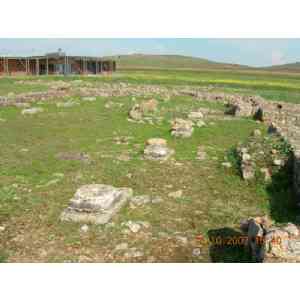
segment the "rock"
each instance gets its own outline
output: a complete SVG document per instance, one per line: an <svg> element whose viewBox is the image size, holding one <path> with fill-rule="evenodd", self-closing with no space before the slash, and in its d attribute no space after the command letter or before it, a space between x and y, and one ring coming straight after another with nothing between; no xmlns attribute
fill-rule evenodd
<svg viewBox="0 0 300 300"><path fill-rule="evenodd" d="M160 197L156 196L156 197L151 198L151 203L155 204L163 202L163 199Z"/></svg>
<svg viewBox="0 0 300 300"><path fill-rule="evenodd" d="M273 161L273 165L276 166L282 166L283 165L283 161L280 159L274 159Z"/></svg>
<svg viewBox="0 0 300 300"><path fill-rule="evenodd" d="M271 174L268 168L261 168L260 171L261 175L262 174L264 181L268 182L269 181L271 180Z"/></svg>
<svg viewBox="0 0 300 300"><path fill-rule="evenodd" d="M287 233L291 236L298 236L299 234L299 230L297 226L292 223L288 223L284 228L283 226L283 230L287 232L289 232Z"/></svg>
<svg viewBox="0 0 300 300"><path fill-rule="evenodd" d="M151 113L156 111L158 107L158 101L155 99L151 99L146 101L141 102L140 107L143 114Z"/></svg>
<svg viewBox="0 0 300 300"><path fill-rule="evenodd" d="M91 161L90 158L90 157L87 153L77 152L61 152L63 153L58 153L56 156L57 159L62 160L75 160L82 161L88 163Z"/></svg>
<svg viewBox="0 0 300 300"><path fill-rule="evenodd" d="M143 252L138 250L135 248L131 248L123 255L127 258L138 258L144 256L144 253Z"/></svg>
<svg viewBox="0 0 300 300"><path fill-rule="evenodd" d="M232 104L228 104L227 107L229 108L228 113L232 114L238 117L249 117L253 115L253 107L251 103L244 101L236 101L236 102Z"/></svg>
<svg viewBox="0 0 300 300"><path fill-rule="evenodd" d="M89 226L86 224L85 224L81 226L80 231L84 233L87 233L89 230Z"/></svg>
<svg viewBox="0 0 300 300"><path fill-rule="evenodd" d="M158 103L155 99L151 99L147 101L143 101L141 104L135 104L131 109L129 112L129 117L133 120L137 121L141 121L146 114L152 113L156 111L157 109Z"/></svg>
<svg viewBox="0 0 300 300"><path fill-rule="evenodd" d="M79 103L72 101L68 101L66 102L60 102L56 103L56 105L58 108L62 108L60 107L64 108L75 107L73 106L79 105Z"/></svg>
<svg viewBox="0 0 300 300"><path fill-rule="evenodd" d="M222 162L222 164L221 165L226 168L231 168L232 166L233 165L229 162Z"/></svg>
<svg viewBox="0 0 300 300"><path fill-rule="evenodd" d="M5 226L0 226L0 232L4 232L6 228Z"/></svg>
<svg viewBox="0 0 300 300"><path fill-rule="evenodd" d="M129 112L129 117L133 120L137 121L141 121L143 117L143 113L142 112L139 104L135 104L131 109Z"/></svg>
<svg viewBox="0 0 300 300"><path fill-rule="evenodd" d="M260 130L259 129L255 129L252 134L254 137L260 137L262 134Z"/></svg>
<svg viewBox="0 0 300 300"><path fill-rule="evenodd" d="M188 119L193 120L191 121L196 121L203 118L204 117L202 112L200 111L192 111L194 112L190 112L188 115Z"/></svg>
<svg viewBox="0 0 300 300"><path fill-rule="evenodd" d="M246 153L243 153L242 156L242 161L247 161L251 160L251 158L250 154Z"/></svg>
<svg viewBox="0 0 300 300"><path fill-rule="evenodd" d="M264 238L264 253L265 257L286 258L288 255L288 243L287 245L288 238L288 234L287 232L277 228L274 229L267 232Z"/></svg>
<svg viewBox="0 0 300 300"><path fill-rule="evenodd" d="M147 140L146 143L148 145L156 145L167 146L167 141L165 139L159 138L151 138Z"/></svg>
<svg viewBox="0 0 300 300"><path fill-rule="evenodd" d="M121 224L128 227L132 233L136 233L140 231L142 228L146 228L147 229L151 227L149 226L151 226L149 222L145 221L137 221L135 222L130 220L130 221L123 223Z"/></svg>
<svg viewBox="0 0 300 300"><path fill-rule="evenodd" d="M276 154L279 152L275 149L271 149L271 154L275 155Z"/></svg>
<svg viewBox="0 0 300 300"><path fill-rule="evenodd" d="M241 167L242 174L242 178L245 180L249 180L254 179L255 175L255 171L254 167L251 162L247 163L248 162L242 162Z"/></svg>
<svg viewBox="0 0 300 300"><path fill-rule="evenodd" d="M179 191L171 192L168 194L168 197L173 198L178 198L182 197L183 193L183 191L181 190L177 190Z"/></svg>
<svg viewBox="0 0 300 300"><path fill-rule="evenodd" d="M130 161L131 158L129 154L127 153L124 153L120 154L117 158L118 160L123 161Z"/></svg>
<svg viewBox="0 0 300 300"><path fill-rule="evenodd" d="M124 243L119 244L115 247L115 251L121 251L129 249L128 248L128 243L122 242Z"/></svg>
<svg viewBox="0 0 300 300"><path fill-rule="evenodd" d="M153 160L162 160L162 161L166 160L171 157L174 153L174 150L168 148L166 144L166 141L162 139L149 139L146 144L147 144L146 148L144 150L144 156L146 159Z"/></svg>
<svg viewBox="0 0 300 300"><path fill-rule="evenodd" d="M171 135L176 137L180 137L187 138L191 136L193 132L193 122L189 120L186 120L178 118L172 122Z"/></svg>
<svg viewBox="0 0 300 300"><path fill-rule="evenodd" d="M199 160L205 160L207 156L206 151L205 153L204 148L203 146L199 146L198 148L197 155L196 159Z"/></svg>
<svg viewBox="0 0 300 300"><path fill-rule="evenodd" d="M110 185L96 184L92 184L88 185L85 185L78 189L73 197L70 201L69 207L65 209L61 215L60 219L63 221L69 221L102 224L106 224L126 203L132 195L132 189L128 188L116 188Z"/></svg>
<svg viewBox="0 0 300 300"><path fill-rule="evenodd" d="M200 120L198 120L195 125L200 128L206 126L206 123L204 121Z"/></svg>
<svg viewBox="0 0 300 300"><path fill-rule="evenodd" d="M137 206L140 206L151 202L151 197L148 195L141 195L133 197L130 199L131 203L132 203Z"/></svg>
<svg viewBox="0 0 300 300"><path fill-rule="evenodd" d="M176 236L176 238L175 236L176 240L184 245L186 245L188 243L188 239L186 237L180 236Z"/></svg>
<svg viewBox="0 0 300 300"><path fill-rule="evenodd" d="M192 255L196 257L197 257L201 255L201 251L200 248L194 248L192 252Z"/></svg>
<svg viewBox="0 0 300 300"><path fill-rule="evenodd" d="M131 232L136 233L142 228L141 224L137 223L139 222L128 221L128 222L124 224L129 228Z"/></svg>
<svg viewBox="0 0 300 300"><path fill-rule="evenodd" d="M30 103L21 103L23 102L19 103L18 102L14 104L15 107L20 108L29 108L30 107Z"/></svg>
<svg viewBox="0 0 300 300"><path fill-rule="evenodd" d="M96 97L83 97L82 99L83 101L92 102L96 101Z"/></svg>
<svg viewBox="0 0 300 300"><path fill-rule="evenodd" d="M21 115L31 115L39 113L44 111L43 108L36 107L32 107L32 108L23 109L21 113L23 114Z"/></svg>

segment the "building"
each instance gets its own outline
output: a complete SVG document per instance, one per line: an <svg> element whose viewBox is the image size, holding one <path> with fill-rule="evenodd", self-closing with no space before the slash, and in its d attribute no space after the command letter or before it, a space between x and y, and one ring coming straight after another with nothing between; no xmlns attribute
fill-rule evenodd
<svg viewBox="0 0 300 300"><path fill-rule="evenodd" d="M78 74L82 75L87 74L97 74L116 71L116 62L113 60L102 59L101 57L79 56L69 56L63 52L59 51L54 53L49 53L43 56L21 56L17 57L9 56L0 56L0 75L4 76L13 75L59 75Z"/></svg>

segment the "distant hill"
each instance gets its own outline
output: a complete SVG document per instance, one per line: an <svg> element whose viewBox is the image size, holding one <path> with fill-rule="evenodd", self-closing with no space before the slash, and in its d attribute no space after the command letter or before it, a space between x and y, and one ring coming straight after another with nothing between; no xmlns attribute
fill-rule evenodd
<svg viewBox="0 0 300 300"><path fill-rule="evenodd" d="M274 71L294 72L299 72L300 74L300 62L297 62L293 63L280 65L276 65L264 68L265 70Z"/></svg>
<svg viewBox="0 0 300 300"><path fill-rule="evenodd" d="M128 55L122 55L108 56L104 58L116 60L117 64L117 69L121 70L132 69L161 69L202 70L215 70L224 70L247 71L251 71L255 72L258 71L286 73L296 73L295 75L300 72L300 62L292 63L288 64L278 65L267 67L252 67L244 65L224 63L216 62L201 58L179 55L165 55L143 54L132 54Z"/></svg>
<svg viewBox="0 0 300 300"><path fill-rule="evenodd" d="M120 69L178 69L243 69L247 69L251 67L234 64L220 63L200 58L178 55L163 55L141 54L133 54L129 55L119 55L107 57L106 58L116 59L117 63L117 68Z"/></svg>

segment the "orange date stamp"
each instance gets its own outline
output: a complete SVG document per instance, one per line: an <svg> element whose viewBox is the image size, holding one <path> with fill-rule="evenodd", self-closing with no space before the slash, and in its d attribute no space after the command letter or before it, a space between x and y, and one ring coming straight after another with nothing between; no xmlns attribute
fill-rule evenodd
<svg viewBox="0 0 300 300"><path fill-rule="evenodd" d="M244 246L248 244L249 240L248 236L229 236L225 237L221 236L216 236L208 238L206 238L202 235L198 235L197 237L196 235L196 240L203 246ZM265 241L265 237L256 237L250 240L252 242L259 245L263 245ZM281 238L279 237L275 237L277 238L272 239L271 243L274 244L281 244Z"/></svg>

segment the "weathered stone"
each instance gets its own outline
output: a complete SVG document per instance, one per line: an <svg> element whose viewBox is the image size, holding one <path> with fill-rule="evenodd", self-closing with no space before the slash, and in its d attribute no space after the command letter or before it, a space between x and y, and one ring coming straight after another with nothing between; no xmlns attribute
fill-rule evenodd
<svg viewBox="0 0 300 300"><path fill-rule="evenodd" d="M247 161L251 160L251 158L250 154L246 153L243 153L242 156L242 161Z"/></svg>
<svg viewBox="0 0 300 300"><path fill-rule="evenodd" d="M204 117L202 112L200 111L192 111L194 112L190 112L188 115L188 119L193 120L191 121L196 121L202 119L204 118L202 117Z"/></svg>
<svg viewBox="0 0 300 300"><path fill-rule="evenodd" d="M96 97L83 97L82 99L83 101L92 102L96 101Z"/></svg>
<svg viewBox="0 0 300 300"><path fill-rule="evenodd" d="M143 252L138 250L135 248L131 248L123 255L127 258L138 258L144 256L144 253Z"/></svg>
<svg viewBox="0 0 300 300"><path fill-rule="evenodd" d="M199 146L198 148L197 155L196 159L199 160L205 160L207 156L206 152L205 151L203 146Z"/></svg>
<svg viewBox="0 0 300 300"><path fill-rule="evenodd" d="M177 190L179 191L171 192L168 194L168 197L174 198L178 198L182 197L183 193L183 191L181 190Z"/></svg>
<svg viewBox="0 0 300 300"><path fill-rule="evenodd" d="M254 137L260 137L262 134L260 130L259 129L255 129L252 134Z"/></svg>
<svg viewBox="0 0 300 300"><path fill-rule="evenodd" d="M83 233L87 233L89 230L89 226L86 224L85 224L81 226L80 231Z"/></svg>
<svg viewBox="0 0 300 300"><path fill-rule="evenodd" d="M139 104L135 104L131 109L129 112L129 117L134 120L138 121L142 120L143 116L143 114L140 108L140 105Z"/></svg>
<svg viewBox="0 0 300 300"><path fill-rule="evenodd" d="M242 178L245 180L250 180L254 178L255 176L255 170L252 164L250 163L242 162L241 167L242 174Z"/></svg>
<svg viewBox="0 0 300 300"><path fill-rule="evenodd" d="M165 139L159 138L151 138L147 140L146 143L148 145L156 145L167 146L167 141Z"/></svg>
<svg viewBox="0 0 300 300"><path fill-rule="evenodd" d="M72 101L68 101L66 102L60 102L56 103L56 105L58 108L62 108L60 107L64 108L75 107L73 106L79 105L79 103Z"/></svg>
<svg viewBox="0 0 300 300"><path fill-rule="evenodd" d="M181 236L177 236L175 237L177 241L184 245L185 245L189 242L188 241L187 237Z"/></svg>
<svg viewBox="0 0 300 300"><path fill-rule="evenodd" d="M119 244L115 247L115 251L123 251L128 249L128 243L122 242L124 243Z"/></svg>
<svg viewBox="0 0 300 300"><path fill-rule="evenodd" d="M299 234L299 230L297 226L296 225L292 223L289 223L284 227L283 228L284 231L289 232L287 233L291 236L298 236Z"/></svg>
<svg viewBox="0 0 300 300"><path fill-rule="evenodd" d="M143 114L151 113L156 111L158 107L158 101L155 99L151 99L146 101L141 102L140 107Z"/></svg>
<svg viewBox="0 0 300 300"><path fill-rule="evenodd" d="M193 132L193 122L189 120L186 120L178 118L172 122L172 126L171 131L172 136L179 137L187 138L191 136Z"/></svg>
<svg viewBox="0 0 300 300"><path fill-rule="evenodd" d="M280 159L274 159L273 161L273 165L276 166L282 166L283 165L283 161Z"/></svg>
<svg viewBox="0 0 300 300"><path fill-rule="evenodd" d="M30 103L21 103L23 102L19 103L18 102L14 104L15 107L20 108L29 108L30 107Z"/></svg>
<svg viewBox="0 0 300 300"><path fill-rule="evenodd" d="M206 126L206 123L202 120L198 120L195 124L196 126L200 128Z"/></svg>
<svg viewBox="0 0 300 300"><path fill-rule="evenodd" d="M166 144L163 139L151 139L147 141L147 145L145 149L144 150L144 155L146 159L153 160L162 160L162 161L166 160L171 157L170 156L174 154L174 150L168 148Z"/></svg>
<svg viewBox="0 0 300 300"><path fill-rule="evenodd" d="M78 189L74 196L70 201L68 208L64 210L61 216L61 221L69 221L90 223L103 224L107 223L111 219L113 215L117 213L120 209L129 199L132 195L132 190L129 188L116 188L112 186L100 184L93 184L89 185L85 185Z"/></svg>
<svg viewBox="0 0 300 300"><path fill-rule="evenodd" d="M193 248L192 255L196 257L197 257L201 255L201 252L200 248L195 248L194 250Z"/></svg>
<svg viewBox="0 0 300 300"><path fill-rule="evenodd" d="M139 223L131 221L128 221L125 225L129 228L131 232L136 233L140 230L142 226Z"/></svg>
<svg viewBox="0 0 300 300"><path fill-rule="evenodd" d="M147 114L155 112L157 109L158 104L157 100L153 99L149 99L151 100L141 102L140 104L135 104L131 109L129 112L129 117L134 120L137 121L141 121Z"/></svg>
<svg viewBox="0 0 300 300"><path fill-rule="evenodd" d="M227 113L232 114L238 117L249 117L253 115L253 107L251 103L244 101L235 101L235 103L230 103L227 105L228 109Z"/></svg>
<svg viewBox="0 0 300 300"><path fill-rule="evenodd" d="M126 226L127 226L132 233L136 233L140 231L143 227L144 228L148 229L150 227L150 223L145 221L136 221L136 222L129 220L131 221L128 221L122 224Z"/></svg>
<svg viewBox="0 0 300 300"><path fill-rule="evenodd" d="M263 177L264 181L265 181L267 182L271 180L271 174L268 168L262 168L261 167L260 172Z"/></svg>
<svg viewBox="0 0 300 300"><path fill-rule="evenodd" d="M33 108L30 108L22 110L22 115L31 115L39 113L44 111L43 108L35 107L31 107Z"/></svg>
<svg viewBox="0 0 300 300"><path fill-rule="evenodd" d="M57 159L64 160L75 160L82 161L88 163L90 162L90 156L88 154L80 152L61 152L63 153L58 153L56 156Z"/></svg>
<svg viewBox="0 0 300 300"><path fill-rule="evenodd" d="M231 168L232 166L233 165L229 162L222 162L222 164L221 165L226 168Z"/></svg>

